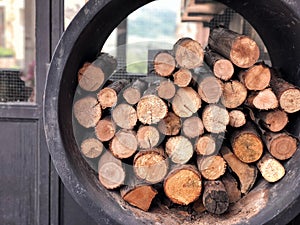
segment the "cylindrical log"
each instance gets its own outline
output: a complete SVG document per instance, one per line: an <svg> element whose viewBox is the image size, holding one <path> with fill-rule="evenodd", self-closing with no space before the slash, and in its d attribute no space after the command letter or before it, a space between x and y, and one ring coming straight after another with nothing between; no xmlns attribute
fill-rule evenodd
<svg viewBox="0 0 300 225"><path fill-rule="evenodd" d="M111 117L109 116L106 117L100 120L99 121L96 126L95 129L95 134L98 139L103 142L111 140L114 136L116 131L116 126Z"/></svg>
<svg viewBox="0 0 300 225"><path fill-rule="evenodd" d="M168 112L166 116L158 123L158 129L162 134L170 136L172 135L173 136L179 134L179 133L181 129L181 119L177 115L172 112Z"/></svg>
<svg viewBox="0 0 300 225"><path fill-rule="evenodd" d="M165 81L160 81L160 83L157 89L157 93L160 98L164 99L169 100L175 96L176 90L175 86L173 82L169 80L163 80Z"/></svg>
<svg viewBox="0 0 300 225"><path fill-rule="evenodd" d="M180 67L190 69L198 67L202 65L204 56L204 52L200 43L190 38L180 38L175 44L173 48L174 53L175 57L177 63Z"/></svg>
<svg viewBox="0 0 300 225"><path fill-rule="evenodd" d="M271 73L270 68L266 65L262 63L256 65L254 65L247 70L239 72L239 79L245 86L248 90L258 91L266 88L269 86L271 78Z"/></svg>
<svg viewBox="0 0 300 225"><path fill-rule="evenodd" d="M132 85L126 88L123 93L123 97L127 102L129 104L133 105L137 103L140 99L143 93L146 90L147 84L148 83L141 81L139 78L132 83Z"/></svg>
<svg viewBox="0 0 300 225"><path fill-rule="evenodd" d="M216 153L216 142L214 138L209 134L205 134L197 139L195 146L195 150L197 153L197 154L205 156L214 155L212 154Z"/></svg>
<svg viewBox="0 0 300 225"><path fill-rule="evenodd" d="M238 110L233 110L229 112L229 125L233 127L236 127L237 128L242 126L246 124L246 119L245 115L242 111Z"/></svg>
<svg viewBox="0 0 300 225"><path fill-rule="evenodd" d="M202 121L204 126L208 132L215 133L221 133L226 131L226 127L229 123L229 116L228 112L225 108L215 104L210 104L205 107L202 114Z"/></svg>
<svg viewBox="0 0 300 225"><path fill-rule="evenodd" d="M208 103L217 103L222 95L223 89L223 84L219 79L214 76L201 76L203 77L199 77L197 81L198 83L198 93L203 101L207 102Z"/></svg>
<svg viewBox="0 0 300 225"><path fill-rule="evenodd" d="M272 156L279 160L285 160L290 158L293 156L297 149L298 142L296 138L285 132L277 133L269 132L265 132L263 138L264 141L268 150Z"/></svg>
<svg viewBox="0 0 300 225"><path fill-rule="evenodd" d="M229 198L226 190L225 187L221 181L217 180L218 181L205 181L204 184L203 198L202 196L204 206L208 212L219 215L222 214L227 211L227 210L229 206Z"/></svg>
<svg viewBox="0 0 300 225"><path fill-rule="evenodd" d="M103 150L103 146L102 142L98 140L95 138L86 138L81 144L81 148L80 148L82 153L85 157L92 158L96 158L101 155L101 154Z"/></svg>
<svg viewBox="0 0 300 225"><path fill-rule="evenodd" d="M116 133L114 137L111 141L109 147L110 150L115 157L121 159L128 158L132 156L136 151L138 147L138 143L135 131L123 129Z"/></svg>
<svg viewBox="0 0 300 225"><path fill-rule="evenodd" d="M214 50L222 55L231 61L232 63L241 68L248 68L255 64L259 58L260 52L257 44L250 37L243 35L239 34L235 32L222 27L218 27L210 31L208 45L209 43L210 48Z"/></svg>
<svg viewBox="0 0 300 225"><path fill-rule="evenodd" d="M197 165L200 172L202 176L208 180L214 180L218 179L223 175L225 174L226 168L226 163L224 159L221 156L217 155L214 155L210 156L198 156L197 159Z"/></svg>
<svg viewBox="0 0 300 225"><path fill-rule="evenodd" d="M140 126L137 132L137 137L138 143L140 148L147 149L152 148L158 145L159 144L160 136L158 129L153 126Z"/></svg>
<svg viewBox="0 0 300 225"><path fill-rule="evenodd" d="M154 58L154 70L156 74L163 77L170 76L174 70L175 70L176 66L175 58L167 51L162 51L158 53L157 53L155 57Z"/></svg>
<svg viewBox="0 0 300 225"><path fill-rule="evenodd" d="M235 80L230 81L226 82L225 82L223 86L223 91L221 99L221 103L227 108L232 108L230 109L236 108L239 106L246 100L247 96L247 90L243 84Z"/></svg>
<svg viewBox="0 0 300 225"><path fill-rule="evenodd" d="M245 102L248 106L256 108L260 110L265 110L274 109L278 107L278 101L276 96L270 87L261 91L255 92L253 92L249 95L248 96L246 102Z"/></svg>
<svg viewBox="0 0 300 225"><path fill-rule="evenodd" d="M178 89L173 99L172 104L172 108L175 114L179 116L180 117L185 117L183 118L189 117L196 113L201 106L201 99L199 95L190 87L184 87Z"/></svg>
<svg viewBox="0 0 300 225"><path fill-rule="evenodd" d="M193 151L194 153L193 147L190 141L186 137L182 136L175 136L170 138L169 138L167 142L166 143L166 148L165 150L168 155L173 162L177 164L184 164L188 162L191 158L193 155Z"/></svg>
<svg viewBox="0 0 300 225"><path fill-rule="evenodd" d="M137 113L135 109L132 106L125 103L123 103L118 105L113 109L112 113L112 117L115 123L120 127L126 129L133 129L137 122Z"/></svg>
<svg viewBox="0 0 300 225"><path fill-rule="evenodd" d="M267 181L272 183L275 182L279 181L280 179L284 177L285 173L285 169L281 163L270 155L270 154L267 153L258 161L257 166L262 175L263 178Z"/></svg>
<svg viewBox="0 0 300 225"><path fill-rule="evenodd" d="M186 118L183 123L182 127L182 131L184 135L188 138L194 138L198 137L204 133L204 127L201 119L197 116L191 116L193 117Z"/></svg>
<svg viewBox="0 0 300 225"><path fill-rule="evenodd" d="M164 191L168 198L174 203L182 205L187 205L193 202L198 199L201 193L202 189L202 179L200 174L194 166L190 165L181 165L172 169L167 176L164 181Z"/></svg>
<svg viewBox="0 0 300 225"><path fill-rule="evenodd" d="M153 148L155 149L141 150L136 154L134 158L133 163L134 172L138 178L146 182L151 184L155 184L160 182L164 179L168 172L169 165L168 160L165 154L164 153L163 149L159 148Z"/></svg>
<svg viewBox="0 0 300 225"><path fill-rule="evenodd" d="M181 68L173 74L174 81L174 85L175 84L179 87L187 87L191 81L192 79L192 75L191 71L185 68Z"/></svg>
<svg viewBox="0 0 300 225"><path fill-rule="evenodd" d="M240 129L236 130L231 136L231 144L234 152L237 157L242 161L246 163L250 163L255 162L260 159L263 153L263 143L260 136L257 131L255 127L252 123L248 122L247 124Z"/></svg>
<svg viewBox="0 0 300 225"><path fill-rule="evenodd" d="M73 106L73 110L74 116L77 120L79 124L86 128L88 128L95 127L99 120L100 120L102 113L101 107L96 98L89 96L87 96L76 101Z"/></svg>
<svg viewBox="0 0 300 225"><path fill-rule="evenodd" d="M237 176L240 182L241 193L246 194L244 193L248 193L253 186L256 180L257 176L257 171L256 167L245 163L239 160L236 156L236 155L231 152L229 148L225 147L222 147L220 152L223 157L227 163L227 164L231 169Z"/></svg>
<svg viewBox="0 0 300 225"><path fill-rule="evenodd" d="M226 81L230 79L233 75L234 71L234 67L230 60L227 59L223 57L219 54L213 51L208 49L205 53L204 58L206 63L209 65L213 72L216 77L222 80Z"/></svg>
<svg viewBox="0 0 300 225"><path fill-rule="evenodd" d="M222 183L223 183L228 195L229 201L229 203L234 203L241 199L241 192L239 188L238 187L238 183L236 179L231 175L229 174L231 173L226 173L221 179Z"/></svg>
<svg viewBox="0 0 300 225"><path fill-rule="evenodd" d="M273 132L278 132L280 131L287 125L288 121L288 117L286 112L282 110L276 109L278 110L266 111L262 111L257 114L257 118L259 119L261 125L265 128Z"/></svg>

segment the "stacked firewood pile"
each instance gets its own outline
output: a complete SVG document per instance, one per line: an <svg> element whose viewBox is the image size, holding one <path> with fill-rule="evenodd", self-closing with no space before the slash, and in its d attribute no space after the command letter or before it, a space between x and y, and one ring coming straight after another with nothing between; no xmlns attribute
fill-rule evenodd
<svg viewBox="0 0 300 225"><path fill-rule="evenodd" d="M92 63L85 63L78 73L79 87L82 94L74 102L73 110L74 116L81 129L93 130L93 134L80 140L80 150L85 157L97 159L99 180L106 189L119 189L122 198L130 204L147 212L154 198L166 198L176 205L192 205L197 212L207 211L218 215L226 212L230 204L236 202L250 191L259 176L270 182L276 182L285 175L284 161L292 157L297 149L298 139L284 130L288 123L290 114L300 110L300 89L281 78L279 72L262 62L258 62L259 50L255 42L248 37L220 27L212 30L209 39L209 44L205 50L198 42L189 38L182 38L175 43L172 51L159 51L154 58L153 66L156 76L142 78L134 80L126 79L106 81L116 68L116 60L107 54L102 54Z"/></svg>

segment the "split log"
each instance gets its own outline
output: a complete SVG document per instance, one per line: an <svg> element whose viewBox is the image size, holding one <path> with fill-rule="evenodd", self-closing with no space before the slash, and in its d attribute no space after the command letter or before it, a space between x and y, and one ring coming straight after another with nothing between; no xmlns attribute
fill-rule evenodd
<svg viewBox="0 0 300 225"><path fill-rule="evenodd" d="M209 65L213 72L216 77L222 80L226 81L230 79L233 75L234 71L234 67L230 60L227 59L223 57L219 54L213 51L208 49L205 53L204 58L206 63Z"/></svg>
<svg viewBox="0 0 300 225"><path fill-rule="evenodd" d="M133 166L135 175L140 179L147 183L154 184L161 182L164 179L168 172L169 164L168 160L162 148L155 148L151 149L145 150L140 150L135 156L133 162Z"/></svg>
<svg viewBox="0 0 300 225"><path fill-rule="evenodd" d="M232 108L230 109L236 108L242 104L246 100L247 96L247 90L243 84L235 80L230 81L226 82L225 82L223 86L223 91L221 99L221 103L227 108Z"/></svg>
<svg viewBox="0 0 300 225"><path fill-rule="evenodd" d="M223 183L228 195L229 201L229 203L234 203L241 199L241 192L239 188L238 187L238 183L236 179L231 175L229 174L231 173L226 173L221 179L222 183Z"/></svg>
<svg viewBox="0 0 300 225"><path fill-rule="evenodd" d="M257 176L257 171L256 167L247 164L239 160L236 156L236 155L231 152L229 148L225 147L222 147L220 152L223 157L227 163L227 164L231 169L237 176L240 182L241 193L243 194L248 193L253 186L256 180Z"/></svg>
<svg viewBox="0 0 300 225"><path fill-rule="evenodd" d="M298 142L296 138L285 132L277 133L269 132L265 132L263 136L263 139L265 143L268 150L273 157L279 160L285 160L290 158L293 156L297 149Z"/></svg>
<svg viewBox="0 0 300 225"><path fill-rule="evenodd" d="M99 120L100 120L102 113L101 107L96 98L89 96L87 96L76 101L73 106L73 110L74 116L77 120L79 124L86 128L88 128L95 127Z"/></svg>
<svg viewBox="0 0 300 225"><path fill-rule="evenodd" d="M116 69L117 65L117 60L111 56L106 53L102 53L93 63L85 63L82 68L78 71L78 82L80 87L84 90L92 92L98 90L104 82L113 72Z"/></svg>
<svg viewBox="0 0 300 225"><path fill-rule="evenodd" d="M116 131L116 126L111 117L109 116L106 117L100 120L99 121L96 126L95 129L95 134L98 139L103 142L111 140L114 136Z"/></svg>
<svg viewBox="0 0 300 225"><path fill-rule="evenodd" d="M114 157L109 151L105 151L100 158L98 165L98 174L100 183L106 188L109 189L114 189L119 187L124 184L126 173L125 175L125 171L123 167L122 161Z"/></svg>
<svg viewBox="0 0 300 225"><path fill-rule="evenodd" d="M163 80L165 81L160 81L160 83L157 89L157 93L160 98L164 99L169 100L174 97L175 93L176 93L176 89L174 83L169 80Z"/></svg>
<svg viewBox="0 0 300 225"><path fill-rule="evenodd" d="M233 110L229 112L229 125L233 127L238 128L246 124L246 119L245 115L242 111L238 110Z"/></svg>
<svg viewBox="0 0 300 225"><path fill-rule="evenodd" d="M166 116L158 123L158 129L161 133L165 135L172 136L176 135L180 132L181 128L181 119L177 115L172 112L168 112Z"/></svg>
<svg viewBox="0 0 300 225"><path fill-rule="evenodd" d="M175 84L179 87L187 87L191 81L192 79L192 75L191 71L185 68L181 68L173 74L174 84Z"/></svg>
<svg viewBox="0 0 300 225"><path fill-rule="evenodd" d="M245 102L247 106L253 107L258 109L261 110L265 110L274 109L278 107L278 101L276 96L272 90L273 89L269 88L258 92L253 92L249 95L248 96L246 102Z"/></svg>
<svg viewBox="0 0 300 225"><path fill-rule="evenodd" d="M229 204L229 198L226 190L222 182L220 181L205 181L204 183L203 200L203 204L207 211L211 213L219 215L222 214L228 210Z"/></svg>
<svg viewBox="0 0 300 225"><path fill-rule="evenodd" d="M239 74L239 79L245 86L248 90L258 91L263 90L269 86L271 78L271 73L270 68L266 65L262 63L259 64L255 65L254 65L247 70L245 71L241 71Z"/></svg>
<svg viewBox="0 0 300 225"><path fill-rule="evenodd" d="M175 44L173 48L175 59L178 65L183 68L190 69L198 67L202 65L204 56L204 52L200 43L190 38L180 38Z"/></svg>
<svg viewBox="0 0 300 225"><path fill-rule="evenodd" d="M260 159L263 153L263 143L260 136L257 131L255 126L251 123L249 121L246 125L239 129L235 131L234 132L231 136L231 145L236 156L242 161L246 163L250 163L255 162Z"/></svg>
<svg viewBox="0 0 300 225"><path fill-rule="evenodd" d="M122 80L118 80L112 83L106 87L100 90L98 94L97 95L98 101L99 101L102 108L104 109L106 108L115 106L118 100L118 94L120 93L123 88L129 84L129 80L125 79L120 79Z"/></svg>
<svg viewBox="0 0 300 225"><path fill-rule="evenodd" d="M195 151L200 155L207 156L214 155L212 154L216 153L216 142L212 135L206 134L198 138L195 145Z"/></svg>
<svg viewBox="0 0 300 225"><path fill-rule="evenodd" d="M201 106L201 99L199 95L190 87L184 87L178 89L173 99L172 104L172 108L175 114L179 116L184 118L189 117L196 113Z"/></svg>
<svg viewBox="0 0 300 225"><path fill-rule="evenodd" d="M176 66L175 58L167 51L162 51L155 55L153 63L154 65L154 70L156 74L163 77L170 76L173 72L175 70Z"/></svg>
<svg viewBox="0 0 300 225"><path fill-rule="evenodd" d="M136 79L131 85L132 86L127 87L123 92L123 97L127 102L129 104L133 105L137 103L140 99L147 86L147 83L140 80L140 79Z"/></svg>
<svg viewBox="0 0 300 225"><path fill-rule="evenodd" d="M277 78L273 75L270 83L271 87L278 99L280 107L285 111L288 113L294 113L300 110L300 89L292 84L280 78Z"/></svg>
<svg viewBox="0 0 300 225"><path fill-rule="evenodd" d="M183 123L182 127L182 131L184 135L188 138L194 138L198 137L204 133L204 127L201 119L197 116L191 116L193 117L186 118Z"/></svg>
<svg viewBox="0 0 300 225"><path fill-rule="evenodd" d="M255 64L259 58L260 52L258 47L254 40L247 36L239 34L233 31L221 27L217 27L210 32L208 43L211 49L219 53L231 61L232 63L241 68L248 68Z"/></svg>
<svg viewBox="0 0 300 225"><path fill-rule="evenodd" d="M137 122L137 115L136 111L132 106L125 103L123 103L118 105L113 109L112 114L113 122L114 120L115 124L124 129L133 129Z"/></svg>
<svg viewBox="0 0 300 225"><path fill-rule="evenodd" d="M114 137L111 141L109 147L109 148L112 153L116 158L123 159L131 157L136 151L138 147L138 143L135 131L123 129L116 133Z"/></svg>
<svg viewBox="0 0 300 225"><path fill-rule="evenodd" d="M158 145L159 144L160 136L158 129L152 126L140 126L137 132L137 137L138 143L140 148L147 149L152 148Z"/></svg>
<svg viewBox="0 0 300 225"><path fill-rule="evenodd" d="M257 117L261 125L265 128L273 132L278 132L280 131L287 125L288 121L288 117L286 112L278 109L279 110L265 111L259 112L257 115Z"/></svg>
<svg viewBox="0 0 300 225"><path fill-rule="evenodd" d="M188 162L191 158L193 155L193 151L194 153L193 147L190 141L186 137L182 136L175 136L170 138L169 138L166 143L166 148L165 150L168 156L170 157L171 161L177 164L184 164Z"/></svg>
<svg viewBox="0 0 300 225"><path fill-rule="evenodd" d="M226 131L226 127L229 123L229 114L227 110L225 108L215 104L210 104L205 107L202 114L202 121L204 126L208 132L215 133L221 133Z"/></svg>
<svg viewBox="0 0 300 225"><path fill-rule="evenodd" d="M202 176L208 180L216 180L220 178L221 176L225 174L226 168L226 163L224 159L221 156L217 155L214 155L210 156L198 156L197 159L197 165L200 172Z"/></svg>
<svg viewBox="0 0 300 225"><path fill-rule="evenodd" d="M202 179L200 174L194 166L190 165L181 165L172 169L167 176L164 181L164 191L167 197L174 203L182 205L187 205L193 202L198 199L201 193L202 189Z"/></svg>
<svg viewBox="0 0 300 225"><path fill-rule="evenodd" d="M207 102L208 103L217 103L221 97L222 96L223 88L223 84L219 79L214 76L202 76L197 79L198 84L198 93L203 101Z"/></svg>
<svg viewBox="0 0 300 225"><path fill-rule="evenodd" d="M96 158L100 156L103 150L103 146L102 142L98 140L95 138L87 138L89 139L85 139L81 144L81 148L80 148L83 155L88 158Z"/></svg>
<svg viewBox="0 0 300 225"><path fill-rule="evenodd" d="M270 155L270 154L267 153L258 161L257 166L262 175L263 178L267 181L272 183L277 181L284 177L285 173L285 169L281 163Z"/></svg>

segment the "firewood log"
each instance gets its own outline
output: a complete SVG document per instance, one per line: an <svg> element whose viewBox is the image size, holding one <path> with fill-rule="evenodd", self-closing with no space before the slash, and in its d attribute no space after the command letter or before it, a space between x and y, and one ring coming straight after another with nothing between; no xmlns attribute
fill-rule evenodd
<svg viewBox="0 0 300 225"><path fill-rule="evenodd" d="M173 82L169 80L162 80L164 81L160 81L160 82L157 89L157 93L160 98L164 99L169 100L173 98L176 92L176 90L175 86Z"/></svg>
<svg viewBox="0 0 300 225"><path fill-rule="evenodd" d="M192 75L191 71L185 68L181 68L173 74L174 84L175 84L179 87L187 87L191 81L192 79Z"/></svg>
<svg viewBox="0 0 300 225"><path fill-rule="evenodd" d="M186 118L183 123L182 127L182 131L184 135L188 138L194 138L198 137L204 133L204 127L201 119L197 116L191 116L193 117Z"/></svg>
<svg viewBox="0 0 300 225"><path fill-rule="evenodd" d="M202 176L208 180L216 180L220 178L221 176L225 174L226 168L226 163L224 159L221 156L217 155L214 155L210 156L198 156L197 159L197 165L200 172Z"/></svg>
<svg viewBox="0 0 300 225"><path fill-rule="evenodd" d="M174 163L179 164L184 164L188 162L191 158L193 155L193 151L194 153L193 147L190 141L186 137L182 136L175 136L169 138L166 143L166 148L165 150L167 154Z"/></svg>
<svg viewBox="0 0 300 225"><path fill-rule="evenodd" d="M214 155L212 154L216 153L216 142L213 136L209 134L205 134L205 135L199 137L196 141L195 148L195 152L196 150L197 154L205 156Z"/></svg>
<svg viewBox="0 0 300 225"><path fill-rule="evenodd" d="M162 51L158 53L155 55L153 63L154 65L154 70L156 74L163 77L170 76L174 70L175 70L176 66L175 58L167 51Z"/></svg>
<svg viewBox="0 0 300 225"><path fill-rule="evenodd" d="M219 215L227 211L229 206L229 198L226 190L222 182L218 180L216 181L205 181L204 184L203 198L202 196L204 206L208 212Z"/></svg>
<svg viewBox="0 0 300 225"><path fill-rule="evenodd" d="M124 103L118 105L113 109L112 114L113 122L114 120L115 124L122 128L127 129L131 129L136 125L137 121L137 112L131 105Z"/></svg>
<svg viewBox="0 0 300 225"><path fill-rule="evenodd" d="M277 109L277 110L266 111L262 111L257 114L257 117L263 127L273 132L278 132L280 131L287 125L288 121L288 117L286 112L282 110Z"/></svg>
<svg viewBox="0 0 300 225"><path fill-rule="evenodd" d="M85 157L92 158L96 158L101 155L101 154L103 150L103 146L102 142L95 138L88 138L84 140L83 141L81 144L81 148L80 148L82 153Z"/></svg>
<svg viewBox="0 0 300 225"><path fill-rule="evenodd" d="M238 183L236 179L229 173L226 173L221 179L222 183L223 183L228 195L229 201L229 203L234 203L241 199L241 192L239 188L238 187Z"/></svg>
<svg viewBox="0 0 300 225"><path fill-rule="evenodd" d="M160 134L157 128L153 126L140 126L137 132L137 137L138 143L140 148L145 149L153 148L154 147L158 145L160 140Z"/></svg>
<svg viewBox="0 0 300 225"><path fill-rule="evenodd" d="M110 116L106 116L106 117L100 120L99 121L96 126L95 129L95 134L98 139L103 142L111 140L114 136L116 131L116 126L114 122Z"/></svg>
<svg viewBox="0 0 300 225"><path fill-rule="evenodd" d="M158 123L158 129L162 134L166 135L171 136L179 134L179 133L181 129L181 119L177 115L172 112L168 112L166 116Z"/></svg>
<svg viewBox="0 0 300 225"><path fill-rule="evenodd" d="M203 76L199 77L197 81L198 83L198 93L203 101L207 102L208 103L217 103L220 99L222 95L223 89L223 84L219 79L214 76L207 75L209 76Z"/></svg>
<svg viewBox="0 0 300 225"><path fill-rule="evenodd" d="M143 93L146 89L147 87L147 83L139 79L137 79L130 85L132 86L127 87L123 92L123 97L127 102L128 104L135 105L140 99Z"/></svg>
<svg viewBox="0 0 300 225"><path fill-rule="evenodd" d="M222 55L231 61L232 63L241 68L248 68L255 64L259 58L260 52L258 47L254 40L247 36L239 34L233 31L221 27L217 27L210 32L208 44L209 44L210 48Z"/></svg>
<svg viewBox="0 0 300 225"><path fill-rule="evenodd" d="M220 152L223 157L227 163L227 164L231 169L237 176L240 182L241 193L246 194L244 193L248 193L253 186L256 180L257 176L257 171L256 167L245 163L239 160L236 156L236 155L231 152L229 148L223 146Z"/></svg>
<svg viewBox="0 0 300 225"><path fill-rule="evenodd" d="M200 43L190 38L180 38L174 45L173 49L176 61L179 66L180 67L190 69L198 67L202 65L204 56L204 52Z"/></svg>
<svg viewBox="0 0 300 225"><path fill-rule="evenodd" d="M223 107L220 106L216 104L210 104L205 107L202 114L202 121L205 128L208 132L215 133L221 133L226 131L226 127L229 123L229 114L227 110Z"/></svg>
<svg viewBox="0 0 300 225"><path fill-rule="evenodd" d="M168 174L164 181L164 191L167 197L174 203L182 205L187 205L193 202L198 199L201 193L202 189L202 179L200 174L194 166L190 165L179 165L172 169Z"/></svg>
<svg viewBox="0 0 300 225"><path fill-rule="evenodd" d="M243 84L235 80L233 80L231 81L225 82L223 86L223 91L221 99L221 103L227 108L231 108L230 109L236 108L243 104L247 97L247 90Z"/></svg>
<svg viewBox="0 0 300 225"><path fill-rule="evenodd" d="M73 110L74 116L77 120L79 124L86 128L88 128L95 127L99 120L100 120L102 113L101 107L96 98L95 98L91 96L87 96L76 101L75 102L73 106Z"/></svg>
<svg viewBox="0 0 300 225"><path fill-rule="evenodd" d="M233 127L238 128L246 124L246 118L244 113L240 110L233 110L229 112L229 125Z"/></svg>
<svg viewBox="0 0 300 225"><path fill-rule="evenodd" d="M261 110L267 110L274 109L278 107L278 101L276 96L270 87L261 91L255 92L253 92L249 94L245 103L248 106Z"/></svg>

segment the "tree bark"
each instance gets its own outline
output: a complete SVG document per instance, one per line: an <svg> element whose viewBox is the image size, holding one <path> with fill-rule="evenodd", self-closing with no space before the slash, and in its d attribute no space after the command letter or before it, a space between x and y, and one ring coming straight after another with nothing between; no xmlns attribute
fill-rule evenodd
<svg viewBox="0 0 300 225"><path fill-rule="evenodd" d="M221 103L227 108L233 109L238 107L243 104L247 97L247 90L243 84L235 80L230 81L226 82L225 82L223 86L223 91L221 99Z"/></svg>
<svg viewBox="0 0 300 225"><path fill-rule="evenodd" d="M84 140L83 141L81 144L81 151L84 156L88 158L96 158L100 156L103 150L103 146L102 142L98 140L95 138L88 138Z"/></svg>
<svg viewBox="0 0 300 225"><path fill-rule="evenodd" d="M118 105L113 109L112 113L112 117L115 123L120 127L124 129L133 129L137 122L137 115L136 111L132 106L125 103L123 103Z"/></svg>
<svg viewBox="0 0 300 225"><path fill-rule="evenodd" d="M165 150L168 156L170 157L171 161L177 164L184 164L188 162L191 158L193 155L193 151L194 153L193 147L190 141L186 137L182 136L175 136L169 138L166 143L166 148Z"/></svg>
<svg viewBox="0 0 300 225"><path fill-rule="evenodd" d="M248 96L246 101L246 105L261 110L267 110L274 109L278 107L278 101L276 96L272 90L273 89L268 88L258 92L253 92L249 95Z"/></svg>
<svg viewBox="0 0 300 225"><path fill-rule="evenodd" d="M246 124L246 119L245 115L242 111L238 110L233 110L229 112L229 125L233 127L237 128L241 127Z"/></svg>
<svg viewBox="0 0 300 225"><path fill-rule="evenodd" d="M181 129L181 119L177 115L172 112L168 112L166 116L158 123L158 129L161 133L165 135L172 136L179 134L179 133Z"/></svg>
<svg viewBox="0 0 300 225"><path fill-rule="evenodd" d="M128 104L135 105L140 99L143 93L146 89L147 85L147 83L142 81L138 79L132 83L132 85L126 88L123 93L123 97L127 102Z"/></svg>
<svg viewBox="0 0 300 225"><path fill-rule="evenodd" d="M188 138L192 138L191 139L198 137L204 133L204 127L201 119L197 116L191 116L193 117L186 118L183 123L182 130L183 134Z"/></svg>
<svg viewBox="0 0 300 225"><path fill-rule="evenodd" d="M192 79L192 75L191 71L185 68L181 68L173 74L174 81L174 85L175 84L179 87L187 87L191 81Z"/></svg>
<svg viewBox="0 0 300 225"><path fill-rule="evenodd" d="M261 125L265 128L273 132L278 132L280 131L287 125L288 121L288 117L286 112L282 110L276 109L278 110L267 111L263 111L258 113L257 116L258 120L259 120Z"/></svg>
<svg viewBox="0 0 300 225"><path fill-rule="evenodd" d="M210 135L208 134L206 134L198 138L195 145L195 150L197 153L198 154L204 156L209 156L214 154L215 152L216 154L216 142L214 138Z"/></svg>
<svg viewBox="0 0 300 225"><path fill-rule="evenodd" d="M109 116L106 117L100 120L99 121L96 126L95 129L95 134L98 139L103 142L111 140L114 136L116 131L116 126L111 117Z"/></svg>
<svg viewBox="0 0 300 225"><path fill-rule="evenodd" d="M226 127L229 123L229 115L228 111L224 108L218 105L214 104L210 104L205 107L202 114L202 121L204 126L208 132L215 133L221 133L226 131Z"/></svg>
<svg viewBox="0 0 300 225"><path fill-rule="evenodd" d="M175 70L176 66L175 58L167 51L160 51L154 58L154 70L156 74L163 77L170 76L173 72Z"/></svg>
<svg viewBox="0 0 300 225"><path fill-rule="evenodd" d="M138 143L140 148L145 149L153 148L159 144L160 138L160 134L158 130L158 129L153 126L140 126L137 132L137 137Z"/></svg>
<svg viewBox="0 0 300 225"><path fill-rule="evenodd" d="M210 156L198 156L197 159L197 165L200 172L202 176L208 180L216 180L220 178L221 176L225 174L226 168L226 163L224 159L221 156L217 155L214 155Z"/></svg>

